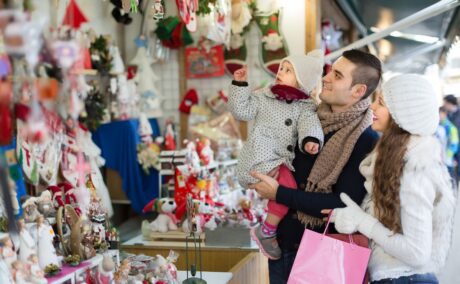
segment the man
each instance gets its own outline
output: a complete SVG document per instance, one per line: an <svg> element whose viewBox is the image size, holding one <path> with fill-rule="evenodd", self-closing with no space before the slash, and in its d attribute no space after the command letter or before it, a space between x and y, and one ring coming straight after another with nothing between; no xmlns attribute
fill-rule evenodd
<svg viewBox="0 0 460 284"><path fill-rule="evenodd" d="M443 107L447 110L448 114L448 119L454 124L457 129L460 129L460 110L458 106L458 102L457 97L452 94L448 94L450 95L446 95L443 99ZM460 169L459 165L460 157L460 151L457 151L456 155L455 156L455 164L456 170L454 167L454 171L456 178L456 183L458 183L458 180L460 176Z"/></svg>
<svg viewBox="0 0 460 284"><path fill-rule="evenodd" d="M305 228L323 233L325 225L321 211L327 208L345 207L339 198L340 193L345 192L356 202L360 205L366 193L364 186L364 178L359 171L360 162L372 151L378 136L370 127L373 118L370 108L370 95L376 90L381 78L381 63L376 57L368 53L357 50L346 51L333 65L331 71L323 79L323 88L320 98L322 102L317 110L325 136L325 144L318 155L310 155L302 153L298 148L304 145L296 145L294 164L295 171L294 175L298 186L298 190L293 190L279 185L274 178L254 172L253 176L261 181L251 186L257 190L262 197L274 200L290 208L289 212L278 225L277 238L281 251L281 258L277 260L269 260L270 283L286 283L290 272ZM267 238L266 246L271 242Z"/></svg>

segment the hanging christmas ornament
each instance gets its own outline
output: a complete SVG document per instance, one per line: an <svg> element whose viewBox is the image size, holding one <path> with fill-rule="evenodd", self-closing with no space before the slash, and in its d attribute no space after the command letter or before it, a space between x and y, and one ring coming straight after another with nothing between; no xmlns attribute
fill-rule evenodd
<svg viewBox="0 0 460 284"><path fill-rule="evenodd" d="M232 75L237 70L242 68L246 63L247 53L247 49L245 41L245 36L249 30L249 26L252 19L252 14L255 7L242 0L237 1L232 1L231 12L231 30L230 43L226 47L224 55L225 61L225 67L227 72Z"/></svg>
<svg viewBox="0 0 460 284"><path fill-rule="evenodd" d="M163 19L165 12L165 7L164 0L154 0L154 2L151 7L151 10L152 16L154 20L158 20Z"/></svg>
<svg viewBox="0 0 460 284"><path fill-rule="evenodd" d="M321 24L321 31L322 41L323 47L328 49L332 51L336 50L341 47L341 43L340 43L342 35L342 31L338 30L330 20L324 20Z"/></svg>
<svg viewBox="0 0 460 284"><path fill-rule="evenodd" d="M279 68L279 65L282 59L288 55L287 46L281 33L280 26L280 11L271 14L265 15L257 15L255 18L256 22L262 33L262 38L260 46L261 52L261 58L264 68L270 75L275 76Z"/></svg>
<svg viewBox="0 0 460 284"><path fill-rule="evenodd" d="M66 9L65 15L63 19L62 25L70 26L71 28L75 29L79 29L82 24L88 22L87 18L86 17L81 10L77 4L75 0L70 0L70 1Z"/></svg>
<svg viewBox="0 0 460 284"><path fill-rule="evenodd" d="M185 114L190 114L190 113L192 106L198 104L198 95L196 90L195 89L191 89L189 90L188 90L181 102L179 107L179 111Z"/></svg>

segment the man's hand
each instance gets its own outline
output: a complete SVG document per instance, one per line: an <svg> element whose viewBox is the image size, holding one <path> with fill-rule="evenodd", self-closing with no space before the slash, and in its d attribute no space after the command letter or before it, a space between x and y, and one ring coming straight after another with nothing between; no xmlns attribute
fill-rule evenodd
<svg viewBox="0 0 460 284"><path fill-rule="evenodd" d="M319 144L314 142L307 142L304 147L305 152L306 152L313 155L317 154L319 150Z"/></svg>
<svg viewBox="0 0 460 284"><path fill-rule="evenodd" d="M267 175L262 174L255 172L251 172L251 176L255 178L260 180L260 182L253 184L249 184L249 188L255 189L259 195L263 198L265 198L271 200L276 200L276 195L279 184L278 184L277 180Z"/></svg>
<svg viewBox="0 0 460 284"><path fill-rule="evenodd" d="M235 71L233 75L234 75L234 80L240 82L247 82L247 66L244 66L244 67Z"/></svg>

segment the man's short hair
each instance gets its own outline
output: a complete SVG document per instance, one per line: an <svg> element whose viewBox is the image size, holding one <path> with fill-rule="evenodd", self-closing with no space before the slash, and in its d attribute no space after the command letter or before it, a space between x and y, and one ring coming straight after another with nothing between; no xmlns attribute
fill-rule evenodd
<svg viewBox="0 0 460 284"><path fill-rule="evenodd" d="M382 75L382 68L381 61L375 56L367 52L362 51L355 49L354 49L343 52L342 56L356 65L357 67L352 73L352 86L356 84L364 84L368 87L362 99L366 98L374 92L378 86Z"/></svg>
<svg viewBox="0 0 460 284"><path fill-rule="evenodd" d="M457 106L458 102L457 97L452 94L448 94L450 95L446 95L443 99L444 101L456 106Z"/></svg>

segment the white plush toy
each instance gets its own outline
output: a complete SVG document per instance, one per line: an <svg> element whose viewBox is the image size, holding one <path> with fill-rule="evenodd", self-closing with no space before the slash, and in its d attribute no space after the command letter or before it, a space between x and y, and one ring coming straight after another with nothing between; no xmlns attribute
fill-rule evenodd
<svg viewBox="0 0 460 284"><path fill-rule="evenodd" d="M142 231L144 236L150 232L159 232L164 233L170 230L177 230L177 219L173 213L177 206L173 198L162 198L160 199L155 199L150 202L144 207L143 212L155 211L159 214L157 218L152 222L149 225L147 221L143 221L142 227Z"/></svg>

